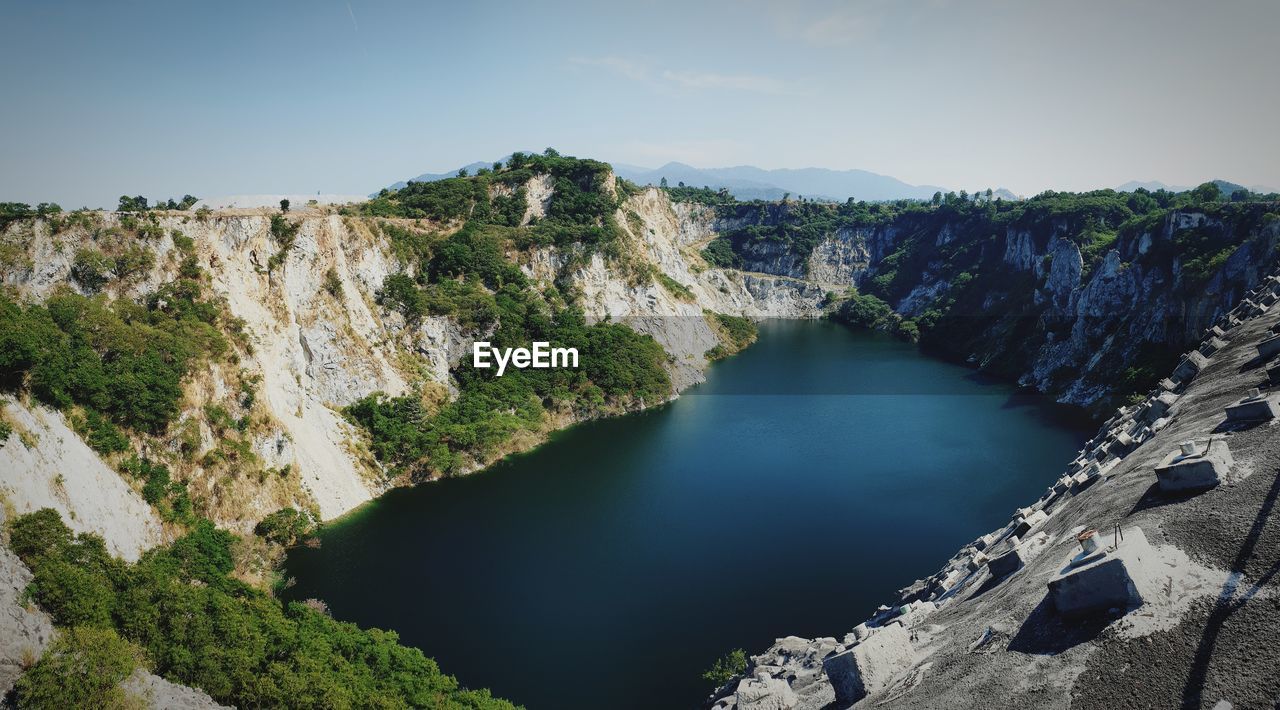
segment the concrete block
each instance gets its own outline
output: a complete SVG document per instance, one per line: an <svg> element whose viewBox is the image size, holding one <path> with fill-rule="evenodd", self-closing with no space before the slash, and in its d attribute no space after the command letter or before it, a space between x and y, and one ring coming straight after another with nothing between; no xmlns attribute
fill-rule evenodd
<svg viewBox="0 0 1280 710"><path fill-rule="evenodd" d="M824 659L823 668L835 691L836 701L843 704L851 704L886 687L893 676L911 666L916 659L910 643L909 634L903 626L895 624L885 628L847 650Z"/></svg>
<svg viewBox="0 0 1280 710"><path fill-rule="evenodd" d="M1273 335L1263 340L1257 344L1257 349L1260 356L1266 360L1280 353L1280 335Z"/></svg>
<svg viewBox="0 0 1280 710"><path fill-rule="evenodd" d="M989 559L983 552L977 552L968 561L967 566L969 570L975 572L981 569L981 567L989 561Z"/></svg>
<svg viewBox="0 0 1280 710"><path fill-rule="evenodd" d="M1159 385L1162 390L1171 391L1177 389L1178 385L1173 379L1169 378L1163 378L1159 383Z"/></svg>
<svg viewBox="0 0 1280 710"><path fill-rule="evenodd" d="M1179 449L1169 453L1155 469L1160 490L1167 492L1174 492L1209 489L1219 484L1225 477L1234 463L1228 445L1223 441L1212 441L1207 452L1204 446L1188 442L1181 445Z"/></svg>
<svg viewBox="0 0 1280 710"><path fill-rule="evenodd" d="M1268 379L1268 383L1273 386L1280 385L1280 361L1272 366L1268 367L1266 371Z"/></svg>
<svg viewBox="0 0 1280 710"><path fill-rule="evenodd" d="M1123 540L1117 540L1115 547L1099 548L1091 552L1081 551L1060 570L1048 584L1049 594L1056 611L1064 616L1075 617L1104 612L1112 608L1131 609L1144 603L1144 598L1151 598L1157 591L1158 568L1154 553L1141 530L1136 527L1122 530Z"/></svg>
<svg viewBox="0 0 1280 710"><path fill-rule="evenodd" d="M1133 439L1127 433L1121 432L1105 447L1108 455L1121 458L1128 454L1132 449L1134 445Z"/></svg>
<svg viewBox="0 0 1280 710"><path fill-rule="evenodd" d="M1073 479L1071 489L1072 494L1077 494L1088 488L1101 479L1102 475L1101 468L1095 465L1076 475Z"/></svg>
<svg viewBox="0 0 1280 710"><path fill-rule="evenodd" d="M1225 412L1228 421L1265 421L1277 418L1280 414L1280 395L1263 395L1255 388L1243 398L1225 408Z"/></svg>
<svg viewBox="0 0 1280 710"><path fill-rule="evenodd" d="M1226 332L1220 326L1214 324L1207 332L1208 337L1225 338Z"/></svg>
<svg viewBox="0 0 1280 710"><path fill-rule="evenodd" d="M788 710L797 706L799 701L797 696L785 680L771 677L766 672L762 672L757 677L741 680L736 689L735 698L739 710Z"/></svg>
<svg viewBox="0 0 1280 710"><path fill-rule="evenodd" d="M994 577L1000 577L1016 571L1024 565L1025 561L1016 545L1011 549L1004 553L991 558L987 565Z"/></svg>
<svg viewBox="0 0 1280 710"><path fill-rule="evenodd" d="M1048 520L1048 515L1042 511L1033 510L1020 516L1020 519L1014 529L1014 534L1021 538L1025 538L1028 533Z"/></svg>
<svg viewBox="0 0 1280 710"><path fill-rule="evenodd" d="M1200 345L1199 352L1204 356L1209 357L1226 345L1226 342L1216 337L1211 337Z"/></svg>
<svg viewBox="0 0 1280 710"><path fill-rule="evenodd" d="M1184 355L1178 364L1172 376L1174 380L1180 383L1187 383L1197 375L1208 363L1208 358L1195 351L1190 351Z"/></svg>
<svg viewBox="0 0 1280 710"><path fill-rule="evenodd" d="M1152 401L1147 414L1147 421L1152 422L1162 417L1165 417L1180 397L1172 392L1163 392Z"/></svg>

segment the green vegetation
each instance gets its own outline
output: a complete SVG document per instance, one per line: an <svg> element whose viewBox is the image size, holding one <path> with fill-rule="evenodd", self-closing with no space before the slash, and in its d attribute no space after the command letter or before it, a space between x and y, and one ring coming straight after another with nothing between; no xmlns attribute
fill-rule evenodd
<svg viewBox="0 0 1280 710"><path fill-rule="evenodd" d="M722 686L735 676L745 673L747 669L747 660L744 651L740 648L735 649L716 661L710 669L702 674L702 678L718 687Z"/></svg>
<svg viewBox="0 0 1280 710"><path fill-rule="evenodd" d="M689 288L659 270L655 275L656 280L670 293L687 302L693 302L695 298L694 294Z"/></svg>
<svg viewBox="0 0 1280 710"><path fill-rule="evenodd" d="M300 229L300 224L290 222L281 214L271 215L269 231L277 246L277 251L268 259L268 271L273 271L283 263L296 240L297 234Z"/></svg>
<svg viewBox="0 0 1280 710"><path fill-rule="evenodd" d="M340 277L335 268L331 267L325 271L322 286L323 290L331 296L340 301L344 299L344 294L343 285Z"/></svg>
<svg viewBox="0 0 1280 710"><path fill-rule="evenodd" d="M150 210L188 210L200 199L188 194L178 201L171 198L167 200L156 199L154 206L150 206L148 199L142 196L121 196L118 201L117 212L146 212Z"/></svg>
<svg viewBox="0 0 1280 710"><path fill-rule="evenodd" d="M660 187L673 202L681 202L696 203L710 206L727 205L735 204L736 200L726 187L714 190L706 186L699 188L685 186L682 181L677 187L668 187L664 177Z"/></svg>
<svg viewBox="0 0 1280 710"><path fill-rule="evenodd" d="M463 689L418 650L400 645L396 634L339 622L303 604L284 604L230 576L237 537L203 520L169 546L148 551L136 565L110 557L100 537L72 534L54 510L44 509L12 520L11 547L34 573L28 594L63 628L63 639L21 682L18 692L21 707L99 707L120 701L111 689L140 663L137 648L153 671L175 682L203 689L219 702L244 707L513 708L487 692Z"/></svg>
<svg viewBox="0 0 1280 710"><path fill-rule="evenodd" d="M315 531L317 523L313 515L306 511L299 511L293 508L284 508L263 518L255 528L255 533L271 542L285 546L292 546Z"/></svg>
<svg viewBox="0 0 1280 710"><path fill-rule="evenodd" d="M562 156L551 149L541 155L515 154L507 164L450 179L427 183L411 183L399 191L387 191L359 208L362 215L422 219L450 225L443 231L424 231L423 225L374 220L369 224L389 240L393 251L409 269L386 277L376 296L379 304L402 315L411 324L429 316L448 316L472 331L493 331L483 338L499 348L527 347L536 340L580 350L578 369L510 370L498 378L491 369L473 369L468 359L452 372L460 394L453 402L442 402L433 389L395 398L377 392L346 407L346 415L370 434L372 452L388 466L390 475L436 476L453 474L490 461L508 451L510 439L519 432L539 433L551 426L551 413L591 416L667 398L672 387L664 368L668 356L652 338L615 323L586 324L582 310L556 288L537 290L508 254L538 246L555 246L575 260L597 249L616 257L621 230L613 219L622 195L634 187L619 182L615 191L608 190L609 167L602 163ZM543 217L521 227L526 205L525 183L540 175L554 186ZM674 282L667 287L691 296L687 289Z"/></svg>
<svg viewBox="0 0 1280 710"><path fill-rule="evenodd" d="M40 203L34 209L28 203L10 202L0 202L0 230L12 222L24 219L39 218L54 219L63 212L62 207L55 203Z"/></svg>
<svg viewBox="0 0 1280 710"><path fill-rule="evenodd" d="M359 213L370 216L427 219L437 223L465 222L477 232L482 231L522 248L538 245L614 250L620 231L613 214L627 191L621 181L612 195L605 185L611 171L606 163L564 156L549 148L543 155L514 154L509 162L495 170L485 170L474 176L462 176L431 182L410 182L404 188L394 191L385 190L377 197L359 206ZM525 182L536 176L545 176L551 180L554 191L543 217L521 228L525 210Z"/></svg>
<svg viewBox="0 0 1280 710"><path fill-rule="evenodd" d="M129 697L118 685L140 666L141 650L120 637L114 629L76 626L62 630L37 663L17 681L16 692L19 707L36 709L61 710L67 708L100 708L113 710L142 709L149 706L142 697Z"/></svg>
<svg viewBox="0 0 1280 710"><path fill-rule="evenodd" d="M581 365L576 369L510 370L498 378L491 369L472 369L469 359L453 372L461 391L457 399L434 410L416 396L390 398L378 392L348 406L347 415L370 433L374 453L392 468L393 475L405 472L420 475L451 474L464 469L469 460L486 462L502 452L502 446L515 432L542 430L547 409L563 409L588 415L616 407L662 399L670 394L671 383L663 367L667 355L650 336L641 335L623 325L604 322L588 326L577 308L547 306L534 292L507 285L495 296L499 326L490 340L494 347L526 347L535 340L549 342L554 347L578 347Z"/></svg>
<svg viewBox="0 0 1280 710"><path fill-rule="evenodd" d="M715 325L727 342L717 345L704 354L710 360L718 360L741 351L756 340L758 334L758 330L754 322L749 318L724 314L707 312L712 316Z"/></svg>
<svg viewBox="0 0 1280 710"><path fill-rule="evenodd" d="M832 319L854 327L887 331L905 340L916 341L920 338L919 325L913 320L905 319L893 310L889 304L872 294L862 294L852 289L843 299L839 299L835 308L829 315ZM962 287L972 279L971 275L964 271L953 283L953 288Z"/></svg>
<svg viewBox="0 0 1280 710"><path fill-rule="evenodd" d="M102 450L117 450L117 436L98 415L114 424L152 433L162 433L178 411L182 379L197 361L226 354L229 347L219 328L221 308L204 299L200 282L182 278L162 286L141 304L124 299L109 302L102 296L86 297L63 290L55 293L45 303L23 306L0 294L0 388L14 391L25 385L41 401L62 409L76 404L88 410L84 422L92 443Z"/></svg>
<svg viewBox="0 0 1280 710"><path fill-rule="evenodd" d="M143 481L142 493L144 498L157 512L163 521L185 525L193 525L197 520L192 502L185 482L172 480L169 469L165 465L151 462L149 459L133 456L120 464L120 471L130 477Z"/></svg>

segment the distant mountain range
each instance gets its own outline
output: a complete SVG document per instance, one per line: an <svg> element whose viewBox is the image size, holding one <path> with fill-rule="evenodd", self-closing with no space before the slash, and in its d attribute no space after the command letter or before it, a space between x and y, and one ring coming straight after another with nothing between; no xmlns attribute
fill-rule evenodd
<svg viewBox="0 0 1280 710"><path fill-rule="evenodd" d="M948 189L930 185L912 185L892 177L861 170L835 170L815 168L765 170L754 166L741 166L722 168L696 168L676 161L655 169L612 162L615 173L620 177L642 185L659 185L664 177L671 186L681 184L697 187L726 188L738 199L778 200L788 193L793 197L840 201L853 197L859 200L878 201L900 199L930 199L935 192ZM426 173L410 179L416 182L428 182L456 176L462 168L472 174L480 168L492 167L491 161L474 163L446 173ZM1012 192L1002 189L994 193L1006 199L1019 199ZM396 182L389 189L400 189L407 182ZM499 160L506 162L508 156Z"/></svg>
<svg viewBox="0 0 1280 710"><path fill-rule="evenodd" d="M777 169L768 170L752 166L739 166L720 168L698 168L678 162L670 162L657 169L612 162L615 173L620 177L642 185L659 185L664 177L670 186L684 185L696 187L726 188L738 199L780 200L784 195L831 201L843 201L851 197L859 200L878 201L901 199L930 199L936 191L948 192L948 188L931 185L912 185L892 177L862 170L836 170L821 168ZM1114 188L1118 191L1129 192L1142 188L1152 191L1163 189L1174 193L1189 190L1195 186L1170 185L1159 181L1130 181ZM494 161L480 161L446 173L425 173L410 180L417 182L429 182L456 176L461 169L473 175L478 169L491 167ZM1224 180L1214 180L1225 196L1245 186ZM1009 201L1023 198L1007 189L1001 188L993 191L993 195ZM1256 185L1247 189L1265 194L1280 192L1274 188ZM388 186L392 190L404 187L407 182L401 181ZM498 160L505 162L511 156L506 156Z"/></svg>
<svg viewBox="0 0 1280 710"><path fill-rule="evenodd" d="M619 176L640 184L658 185L664 177L672 187L681 183L696 187L726 188L739 199L755 199L776 200L789 193L793 196L826 200L843 201L851 197L859 200L928 199L937 191L947 192L946 188L930 185L912 185L892 177L861 170L833 170L821 168L783 169L767 170L752 166L740 166L721 168L696 168L675 161L656 169L614 163L614 170Z"/></svg>
<svg viewBox="0 0 1280 710"><path fill-rule="evenodd" d="M1119 192L1131 192L1141 188L1154 192L1162 189L1171 192L1181 192L1194 189L1194 186L1169 185L1159 181L1129 181L1115 188ZM1243 185L1220 179L1211 181L1217 185L1222 193L1228 196L1237 190L1245 189L1256 193L1267 194L1275 193L1280 191L1274 188L1262 185L1255 185L1247 188Z"/></svg>

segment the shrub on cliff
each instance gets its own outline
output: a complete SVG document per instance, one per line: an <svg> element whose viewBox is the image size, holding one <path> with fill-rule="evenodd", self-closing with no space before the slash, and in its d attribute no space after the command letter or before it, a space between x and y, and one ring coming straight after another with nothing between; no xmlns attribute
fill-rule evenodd
<svg viewBox="0 0 1280 710"><path fill-rule="evenodd" d="M136 564L127 565L108 556L99 537L73 534L51 509L17 517L13 524L14 550L34 572L33 590L36 601L60 623L86 624L93 628L63 633L72 642L54 649L47 666L19 688L35 707L98 707L97 698L131 671L128 642L140 647L156 673L174 681L202 689L219 702L245 707L513 708L487 692L463 689L418 650L400 645L396 634L337 621L303 604L284 604L230 576L235 536L204 521L170 546L151 550ZM69 685L60 692L53 681L66 676ZM60 664L67 660L90 662L69 667ZM87 599L93 601L92 614L83 613ZM50 592L71 589L72 594Z"/></svg>
<svg viewBox="0 0 1280 710"><path fill-rule="evenodd" d="M143 698L129 696L118 686L140 665L141 653L137 647L122 639L111 629L84 627L73 627L62 631L45 652L41 659L16 682L17 706L24 708L58 710L66 708L105 708L119 710L150 707Z"/></svg>
<svg viewBox="0 0 1280 710"><path fill-rule="evenodd" d="M193 281L180 281L164 285L142 305L125 299L109 302L101 297L89 298L66 291L56 293L41 305L21 306L0 294L0 387L15 389L27 385L38 399L58 408L78 404L106 415L114 423L149 432L161 432L178 411L182 379L196 361L223 354L228 346L218 327L219 309L202 299L200 285Z"/></svg>

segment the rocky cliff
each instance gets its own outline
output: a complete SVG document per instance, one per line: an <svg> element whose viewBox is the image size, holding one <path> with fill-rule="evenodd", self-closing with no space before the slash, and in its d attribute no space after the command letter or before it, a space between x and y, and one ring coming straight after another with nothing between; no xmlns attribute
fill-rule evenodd
<svg viewBox="0 0 1280 710"><path fill-rule="evenodd" d="M185 382L180 414L164 435L136 437L133 448L165 460L214 520L245 532L266 514L286 506L314 509L321 520L339 516L391 485L339 409L375 391L397 395L434 386L454 391L450 373L482 332L449 316L428 316L413 323L377 302L386 276L412 268L396 251L380 225L416 226L412 220L382 220L302 210L290 218L297 232L283 251L266 210L230 210L199 217L179 212L159 214L140 228L134 216L112 213L87 213L70 225L41 220L11 223L4 232L4 284L20 301L41 302L60 289L112 299L143 300L180 274L188 254L204 275L236 347L232 357L212 362ZM572 248L540 247L509 254L536 283L576 290L587 319L620 321L654 337L668 353L668 367L676 392L702 380L706 353L724 340L706 312L759 317L815 317L825 292L807 281L708 268L697 250L718 228L712 211L672 202L653 188L630 197L618 211L628 265L625 269L598 253L582 260ZM20 512L55 503L74 524L102 535L121 552L132 557L159 539L159 526L144 504L54 412L32 402L10 400L6 414L32 434L10 437L0 452L7 462L0 485ZM111 259L140 244L151 254L138 268L91 286L76 269L86 253L100 253ZM526 193L530 220L543 210L550 187L534 179ZM210 414L216 408L247 424L243 432L225 431ZM100 493L121 486L132 495L127 505L108 503ZM232 463L223 460L232 443L240 454Z"/></svg>
<svg viewBox="0 0 1280 710"><path fill-rule="evenodd" d="M717 230L732 264L744 270L802 279L840 294L851 287L887 302L927 350L973 363L993 373L1098 412L1148 388L1172 362L1172 356L1195 341L1208 325L1236 304L1274 266L1280 231L1280 205L1269 203L1174 205L1162 208L1106 192L1081 196L1048 195L1023 203L952 203L934 207L818 206L804 203L760 208L743 205L720 206Z"/></svg>

